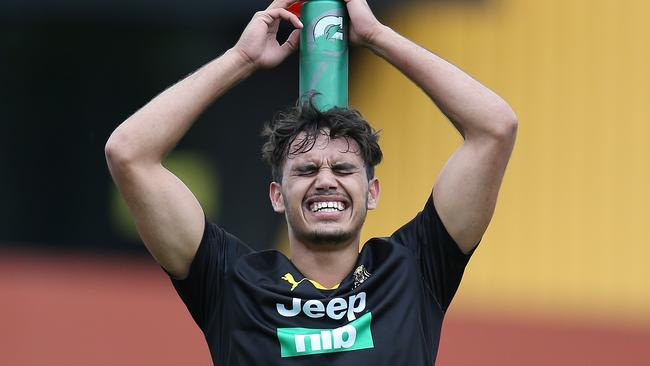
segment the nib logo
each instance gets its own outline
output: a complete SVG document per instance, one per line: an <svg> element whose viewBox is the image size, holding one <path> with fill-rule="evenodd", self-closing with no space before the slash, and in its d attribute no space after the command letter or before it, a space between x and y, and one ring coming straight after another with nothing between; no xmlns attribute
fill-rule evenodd
<svg viewBox="0 0 650 366"><path fill-rule="evenodd" d="M281 357L292 357L326 353L331 353L361 350L363 349L374 348L374 344L371 329L372 313L369 312L361 317L343 326L332 329L288 328L277 328L277 334L281 349Z"/></svg>

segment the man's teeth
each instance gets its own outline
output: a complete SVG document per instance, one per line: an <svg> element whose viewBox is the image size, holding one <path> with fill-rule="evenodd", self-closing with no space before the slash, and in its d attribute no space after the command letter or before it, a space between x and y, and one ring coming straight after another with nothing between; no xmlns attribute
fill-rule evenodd
<svg viewBox="0 0 650 366"><path fill-rule="evenodd" d="M342 211L346 208L342 202L316 202L311 204L310 208L312 212L331 212Z"/></svg>

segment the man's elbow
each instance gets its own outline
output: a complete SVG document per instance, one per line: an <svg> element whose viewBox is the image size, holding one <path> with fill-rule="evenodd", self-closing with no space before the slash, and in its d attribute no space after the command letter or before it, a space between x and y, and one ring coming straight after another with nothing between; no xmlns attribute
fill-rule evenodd
<svg viewBox="0 0 650 366"><path fill-rule="evenodd" d="M517 134L518 126L518 119L515 113L505 102L494 115L492 122L490 125L490 135L500 141L511 144L514 143Z"/></svg>
<svg viewBox="0 0 650 366"><path fill-rule="evenodd" d="M133 148L133 143L129 141L129 137L118 128L110 136L105 146L104 150L107 163L111 171L126 167L133 164L137 159L137 155Z"/></svg>

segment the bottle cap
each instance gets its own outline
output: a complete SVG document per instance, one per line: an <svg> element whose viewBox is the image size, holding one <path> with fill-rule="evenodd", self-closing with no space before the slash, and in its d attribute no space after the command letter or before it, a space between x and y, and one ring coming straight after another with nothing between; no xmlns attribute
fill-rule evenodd
<svg viewBox="0 0 650 366"><path fill-rule="evenodd" d="M300 17L300 11L302 6L305 1L306 0L301 0L294 3L288 7L288 10L296 15L296 16Z"/></svg>

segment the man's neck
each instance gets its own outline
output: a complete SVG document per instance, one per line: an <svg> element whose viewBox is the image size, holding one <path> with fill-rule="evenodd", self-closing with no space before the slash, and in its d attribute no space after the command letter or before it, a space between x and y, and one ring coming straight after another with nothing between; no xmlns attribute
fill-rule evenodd
<svg viewBox="0 0 650 366"><path fill-rule="evenodd" d="M291 261L306 277L317 282L326 288L330 288L336 286L351 272L356 263L359 252L359 239L357 238L347 243L334 246L324 247L318 245L306 244L290 238L291 254Z"/></svg>

